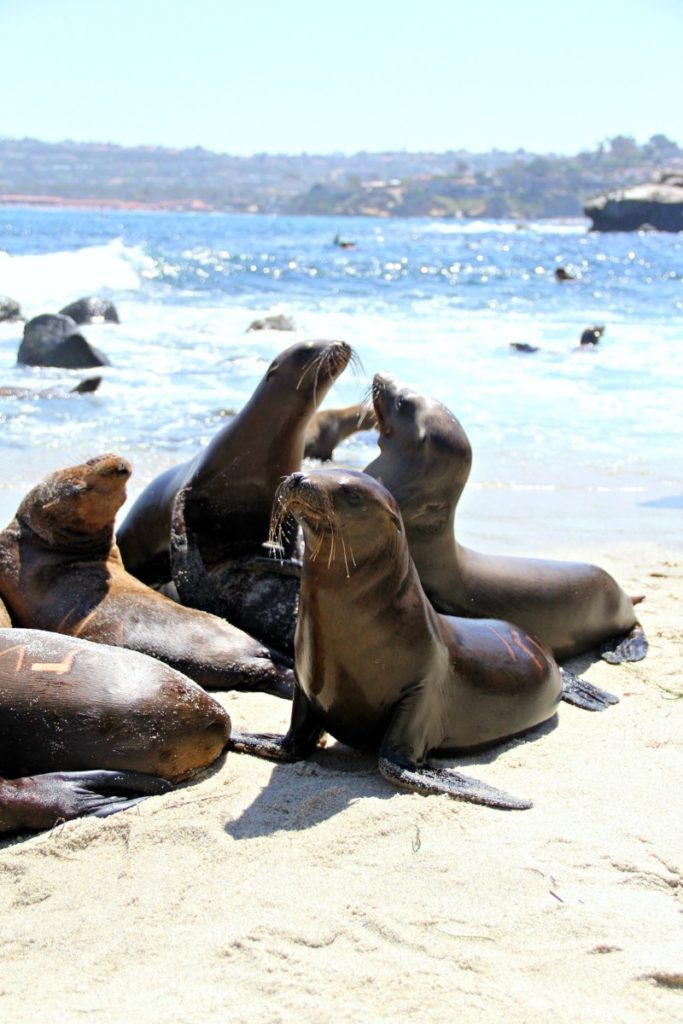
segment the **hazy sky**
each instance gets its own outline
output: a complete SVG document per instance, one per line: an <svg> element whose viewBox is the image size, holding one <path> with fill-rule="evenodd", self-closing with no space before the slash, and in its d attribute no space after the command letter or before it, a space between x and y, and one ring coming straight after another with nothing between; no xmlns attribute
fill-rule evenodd
<svg viewBox="0 0 683 1024"><path fill-rule="evenodd" d="M0 136L186 147L196 145L227 153L383 150L514 149L567 153L590 148L617 134L633 135L639 143L662 131L683 146L683 0L289 0L0 0Z"/></svg>

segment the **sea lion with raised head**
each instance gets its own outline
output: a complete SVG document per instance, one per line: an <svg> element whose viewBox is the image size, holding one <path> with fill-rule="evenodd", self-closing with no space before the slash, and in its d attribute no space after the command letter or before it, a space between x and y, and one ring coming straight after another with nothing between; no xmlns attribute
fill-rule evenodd
<svg viewBox="0 0 683 1024"><path fill-rule="evenodd" d="M430 754L443 757L484 748L525 732L552 718L563 695L563 678L547 647L517 627L494 619L475 621L443 616L435 612L424 593L409 551L398 506L386 488L364 473L339 470L322 470L308 474L296 473L284 480L275 499L280 515L293 514L303 529L305 548L296 636L295 685L290 729L284 737L232 733L230 748L284 761L298 760L312 754L324 731L351 747L379 751L379 771L395 784L421 793L441 793L501 808L523 808L531 805L478 782L429 763ZM585 706L595 709L606 706L599 691L587 689ZM580 689L582 681L571 678L569 686Z"/></svg>
<svg viewBox="0 0 683 1024"><path fill-rule="evenodd" d="M142 491L117 532L117 540L126 569L146 583L162 583L170 579L169 546L174 503L179 491L184 490L184 517L195 538L204 563L209 570L227 560L264 552L262 546L267 539L274 493L281 479L300 468L304 450L306 428L312 415L353 355L350 346L340 341L309 341L293 344L274 359L249 401L194 458L159 475ZM291 557L294 541L288 537L285 557ZM192 603L187 589L185 599Z"/></svg>
<svg viewBox="0 0 683 1024"><path fill-rule="evenodd" d="M108 454L51 474L22 500L14 520L0 535L0 596L5 601L15 626L53 631L139 651L168 663L207 689L261 690L290 697L293 677L287 660L223 620L203 612L184 607L146 586L126 571L114 540L114 522L117 511L125 501L126 484L131 472L130 464L118 455Z"/></svg>
<svg viewBox="0 0 683 1024"><path fill-rule="evenodd" d="M308 458L313 458L329 462L337 445L356 432L371 429L376 426L374 411L366 404L356 404L345 408L319 410L310 421L306 433L304 455Z"/></svg>
<svg viewBox="0 0 683 1024"><path fill-rule="evenodd" d="M49 828L58 820L94 813L100 816L124 809L144 794L167 791L170 783L184 782L209 766L224 751L230 732L230 719L223 706L190 679L159 661L139 653L40 630L4 629L0 631L0 772L9 778L0 779L0 832Z"/></svg>
<svg viewBox="0 0 683 1024"><path fill-rule="evenodd" d="M635 615L633 601L603 569L590 564L481 554L458 543L454 532L456 507L469 475L472 457L471 445L459 421L444 405L415 391L388 374L375 374L372 387L373 402L378 425L380 454L364 471L382 482L396 498L402 515L411 552L424 589L436 609L445 614L475 618L498 617L511 621L539 637L560 661L610 642L603 655L608 661L641 659L648 647Z"/></svg>

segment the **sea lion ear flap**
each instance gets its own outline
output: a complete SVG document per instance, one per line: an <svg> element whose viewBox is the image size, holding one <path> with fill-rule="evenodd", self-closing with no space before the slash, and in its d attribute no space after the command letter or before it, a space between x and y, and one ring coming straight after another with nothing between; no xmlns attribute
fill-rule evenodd
<svg viewBox="0 0 683 1024"><path fill-rule="evenodd" d="M397 530L401 533L403 526L402 518L398 509L389 507L389 511L390 517Z"/></svg>

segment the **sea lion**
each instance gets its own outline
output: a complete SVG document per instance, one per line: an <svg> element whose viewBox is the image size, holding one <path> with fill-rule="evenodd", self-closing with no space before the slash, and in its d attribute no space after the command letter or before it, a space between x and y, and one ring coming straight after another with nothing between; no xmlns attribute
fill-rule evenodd
<svg viewBox="0 0 683 1024"><path fill-rule="evenodd" d="M107 454L73 467L53 472L24 498L13 521L0 535L0 596L6 604L15 626L48 630L140 651L167 663L207 689L261 690L290 697L293 678L287 660L221 619L178 604L141 583L125 570L114 540L114 518L124 501L131 465L118 455Z"/></svg>
<svg viewBox="0 0 683 1024"><path fill-rule="evenodd" d="M0 397L33 398L47 399L67 397L72 394L92 393L98 389L103 377L84 378L76 387L69 389L57 386L39 390L30 388L9 386L0 388Z"/></svg>
<svg viewBox="0 0 683 1024"><path fill-rule="evenodd" d="M455 416L438 401L421 395L388 374L376 374L371 388L378 426L380 454L364 471L382 482L396 498L404 521L410 550L424 588L438 612L476 618L493 616L508 619L540 638L560 661L592 649L605 642L627 636L623 646L610 654L605 651L606 660L639 660L645 653L647 644L635 616L632 600L605 570L589 564L480 554L459 544L454 534L455 510L470 473L472 454L469 440Z"/></svg>
<svg viewBox="0 0 683 1024"><path fill-rule="evenodd" d="M40 314L26 323L17 356L17 363L34 366L53 366L72 369L80 369L98 366L109 365L107 357L87 340L79 331L76 323L71 317L61 314Z"/></svg>
<svg viewBox="0 0 683 1024"><path fill-rule="evenodd" d="M290 346L274 359L246 406L194 458L157 476L141 493L117 532L117 540L126 569L146 583L162 583L170 579L169 546L174 502L180 490L185 490L185 520L194 532L204 562L209 569L229 559L259 552L268 535L273 497L280 479L301 467L307 423L353 355L350 345L337 341L305 341ZM288 540L288 558L294 540Z"/></svg>
<svg viewBox="0 0 683 1024"><path fill-rule="evenodd" d="M292 513L303 529L305 547L296 637L295 686L290 728L285 737L233 733L229 746L236 750L290 762L311 755L325 730L354 749L379 750L379 771L394 783L421 793L443 793L500 808L524 808L530 804L455 773L428 764L429 755L445 756L480 749L529 730L553 717L563 693L563 678L549 651L538 640L504 621L459 619L438 615L426 598L410 555L398 506L386 488L365 474L340 469L291 474L279 488L275 501L281 515Z"/></svg>
<svg viewBox="0 0 683 1024"><path fill-rule="evenodd" d="M330 461L335 447L355 432L370 429L376 425L374 411L365 404L357 404L343 408L319 410L310 421L306 432L304 457Z"/></svg>
<svg viewBox="0 0 683 1024"><path fill-rule="evenodd" d="M601 337L605 330L605 326L594 326L587 328L582 332L580 340L580 346L596 346L599 342Z"/></svg>
<svg viewBox="0 0 683 1024"><path fill-rule="evenodd" d="M117 311L113 303L109 300L98 297L85 297L69 304L59 311L62 314L70 317L79 325L83 324L108 322L113 323L120 323Z"/></svg>
<svg viewBox="0 0 683 1024"><path fill-rule="evenodd" d="M169 783L184 782L209 766L224 751L230 732L230 717L221 705L190 679L157 660L133 651L108 647L77 638L38 630L0 629L0 771L12 781L0 780L0 832L51 827L59 819L123 809L140 793L167 791Z"/></svg>

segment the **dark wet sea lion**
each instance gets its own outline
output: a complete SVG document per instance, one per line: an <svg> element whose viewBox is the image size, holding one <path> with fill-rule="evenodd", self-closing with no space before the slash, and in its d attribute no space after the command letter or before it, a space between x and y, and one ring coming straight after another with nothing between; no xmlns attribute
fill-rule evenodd
<svg viewBox="0 0 683 1024"><path fill-rule="evenodd" d="M423 793L439 792L500 808L524 808L530 804L430 763L427 758L480 749L527 731L552 717L563 694L562 675L549 651L521 629L497 620L472 621L438 615L426 598L410 555L398 507L388 490L364 473L323 469L309 474L297 473L286 479L275 497L282 513L292 513L303 528L305 549L296 637L296 679L290 728L285 737L233 734L231 748L289 762L311 755L325 730L351 747L379 751L379 770L395 784Z"/></svg>
<svg viewBox="0 0 683 1024"><path fill-rule="evenodd" d="M374 411L365 404L357 404L343 408L319 410L311 420L306 432L304 456L308 458L315 458L324 461L331 460L335 447L355 432L371 429L376 425Z"/></svg>
<svg viewBox="0 0 683 1024"><path fill-rule="evenodd" d="M90 344L80 332L76 323L71 317L60 314L41 314L26 323L17 356L17 363L34 366L52 366L73 369L83 369L110 364L105 355L94 346Z"/></svg>
<svg viewBox="0 0 683 1024"><path fill-rule="evenodd" d="M69 389L62 387L56 386L45 389L36 389L21 387L0 387L0 397L33 398L49 399L66 397L73 394L91 393L97 390L102 381L102 377L85 378L76 387Z"/></svg>
<svg viewBox="0 0 683 1024"><path fill-rule="evenodd" d="M48 630L140 651L167 663L207 689L262 690L289 697L294 678L286 660L222 619L178 604L147 587L125 570L113 537L114 519L125 498L126 483L131 473L130 464L119 456L110 454L89 460L85 464L54 472L25 496L12 523L0 535L0 593L16 626Z"/></svg>
<svg viewBox="0 0 683 1024"><path fill-rule="evenodd" d="M230 732L230 717L218 702L188 678L159 661L139 653L40 630L0 629L0 772L12 781L0 781L0 831L50 827L56 819L122 809L140 792L162 792L170 788L162 782L181 783L206 768L224 751ZM69 779L49 773L69 773Z"/></svg>
<svg viewBox="0 0 683 1024"><path fill-rule="evenodd" d="M593 345L594 346L598 344L602 335L605 330L605 326L594 326L585 329L581 334L580 343L581 346Z"/></svg>
<svg viewBox="0 0 683 1024"><path fill-rule="evenodd" d="M69 304L59 311L62 314L70 317L78 324L109 322L118 324L120 320L114 304L109 300L98 297L85 297Z"/></svg>
<svg viewBox="0 0 683 1024"><path fill-rule="evenodd" d="M352 349L344 342L310 341L293 344L275 358L247 404L192 460L171 468L154 479L136 500L116 535L126 569L147 583L162 583L170 578L169 545L174 502L179 491L185 490L185 518L198 544L203 562L210 569L229 559L259 552L268 535L273 497L280 479L301 467L307 424L333 383L352 358ZM293 539L284 555L289 558Z"/></svg>
<svg viewBox="0 0 683 1024"><path fill-rule="evenodd" d="M646 644L634 612L632 600L607 572L591 564L525 558L501 557L478 553L459 544L454 534L455 509L469 475L472 456L469 440L455 416L438 401L421 395L389 375L376 374L373 383L373 400L379 428L379 455L364 471L383 483L396 498L403 518L410 550L425 590L438 612L476 618L501 617L537 635L562 660L634 631L627 657L632 661L644 656ZM621 657L613 653L607 660Z"/></svg>

